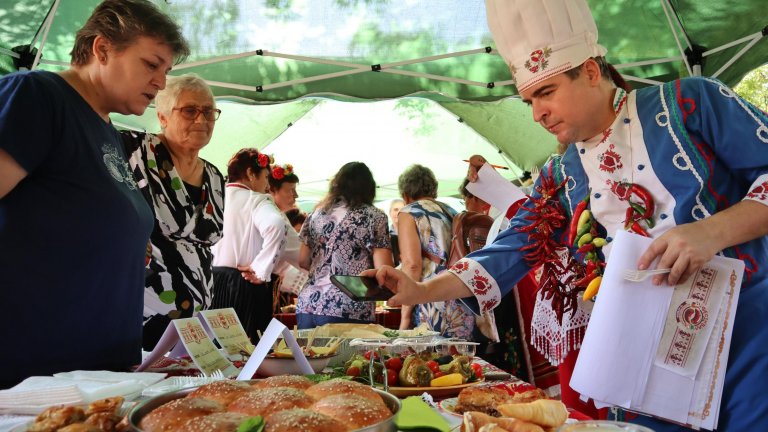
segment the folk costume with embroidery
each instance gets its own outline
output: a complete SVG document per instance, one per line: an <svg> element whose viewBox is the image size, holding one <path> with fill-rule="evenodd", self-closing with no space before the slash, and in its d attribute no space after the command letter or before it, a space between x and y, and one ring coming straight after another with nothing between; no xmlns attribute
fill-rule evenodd
<svg viewBox="0 0 768 432"><path fill-rule="evenodd" d="M564 263L575 275L560 275L567 283L584 274L583 258L572 244L566 245L568 224L575 208L589 193L589 207L596 222L597 234L608 242L598 253L604 256L610 254L611 234L628 226L655 238L677 225L698 221L744 200L753 200L768 205L768 117L718 81L702 78L687 78L655 87L644 88L626 95L618 89L613 103L618 115L612 125L602 133L589 140L572 144L562 156L556 156L544 167L531 198L493 245L470 254L450 269L469 287L482 307L488 309L497 305L505 287L510 287L530 269L525 258L533 241L526 228L542 220L540 201L545 200L550 208L561 208L559 224L553 235L560 246L544 259ZM747 270L736 317L718 430L761 430L768 427L768 400L763 395L762 386L768 379L768 368L762 366L768 357L768 326L761 325L768 319L768 240L764 237L724 250L724 256L745 260ZM551 298L553 315L562 317L563 326L589 311L577 300L583 291L565 283ZM638 211L629 203L638 204L641 197L630 193L633 185L638 185L653 198L653 214L648 218L637 218ZM642 417L636 421L653 425L654 430L675 430L679 427ZM577 349L581 340L578 334L566 350ZM562 258L566 251L575 259ZM541 192L553 194L547 200ZM541 296L551 295L543 290Z"/></svg>
<svg viewBox="0 0 768 432"><path fill-rule="evenodd" d="M213 248L214 257L213 264L214 287L211 308L234 308L246 332L252 340L256 340L259 330L264 331L272 318L273 294L271 285L273 273L281 273L280 268L288 263L298 266L299 250L300 245L298 237L284 213L280 211L270 194L252 191L240 183L228 183L225 188L225 203L223 237ZM249 266L263 283L253 284L243 278L237 266Z"/></svg>

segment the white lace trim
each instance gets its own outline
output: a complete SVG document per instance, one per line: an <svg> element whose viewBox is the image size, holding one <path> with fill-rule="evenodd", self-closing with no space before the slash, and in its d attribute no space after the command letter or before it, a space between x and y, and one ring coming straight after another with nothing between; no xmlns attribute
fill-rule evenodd
<svg viewBox="0 0 768 432"><path fill-rule="evenodd" d="M553 308L551 299L544 299L541 293L536 298L531 325L531 343L551 364L557 366L562 363L569 353L579 349L584 336L591 312L592 302L584 302L579 299L577 309L574 313L565 315L561 324L557 317Z"/></svg>

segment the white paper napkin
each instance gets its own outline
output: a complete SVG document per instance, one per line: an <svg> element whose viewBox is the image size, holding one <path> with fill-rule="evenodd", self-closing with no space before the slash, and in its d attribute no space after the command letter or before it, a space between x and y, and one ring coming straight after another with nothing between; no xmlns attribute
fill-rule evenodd
<svg viewBox="0 0 768 432"><path fill-rule="evenodd" d="M73 371L50 376L30 377L11 389L0 391L0 414L21 414L32 415L37 414L49 407L59 405L70 405L87 404L96 400L108 397L119 396L130 398L140 394L143 389L163 379L166 374L158 373L132 373L101 371Z"/></svg>

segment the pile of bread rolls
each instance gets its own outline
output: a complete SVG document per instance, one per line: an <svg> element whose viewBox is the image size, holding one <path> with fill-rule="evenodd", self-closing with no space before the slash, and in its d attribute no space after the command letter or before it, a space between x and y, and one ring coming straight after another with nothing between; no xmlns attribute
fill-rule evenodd
<svg viewBox="0 0 768 432"><path fill-rule="evenodd" d="M285 432L290 431L313 432L324 432L351 431L379 423L391 417L392 413L378 393L366 385L343 379L335 379L315 384L305 377L285 375L272 377L253 383L238 381L219 381L203 386L191 392L184 398L174 400L158 407L141 419L139 427L145 432L166 431L204 431L208 432L235 431L246 419L261 415L265 422L264 432Z"/></svg>

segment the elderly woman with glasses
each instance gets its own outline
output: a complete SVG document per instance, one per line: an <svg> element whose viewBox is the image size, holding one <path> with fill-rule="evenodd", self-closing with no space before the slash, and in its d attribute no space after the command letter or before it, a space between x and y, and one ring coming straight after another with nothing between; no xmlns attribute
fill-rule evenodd
<svg viewBox="0 0 768 432"><path fill-rule="evenodd" d="M125 132L123 136L127 152L130 156L129 165L146 200L153 209L155 220L147 253L148 262L145 280L143 346L146 351L153 349L171 319L191 317L194 311L209 308L213 283L211 246L222 237L224 178L216 167L198 156L200 150L208 144L221 111L216 108L211 90L201 78L193 74L168 78L166 88L157 94L156 101L157 114L162 131L158 134Z"/></svg>

